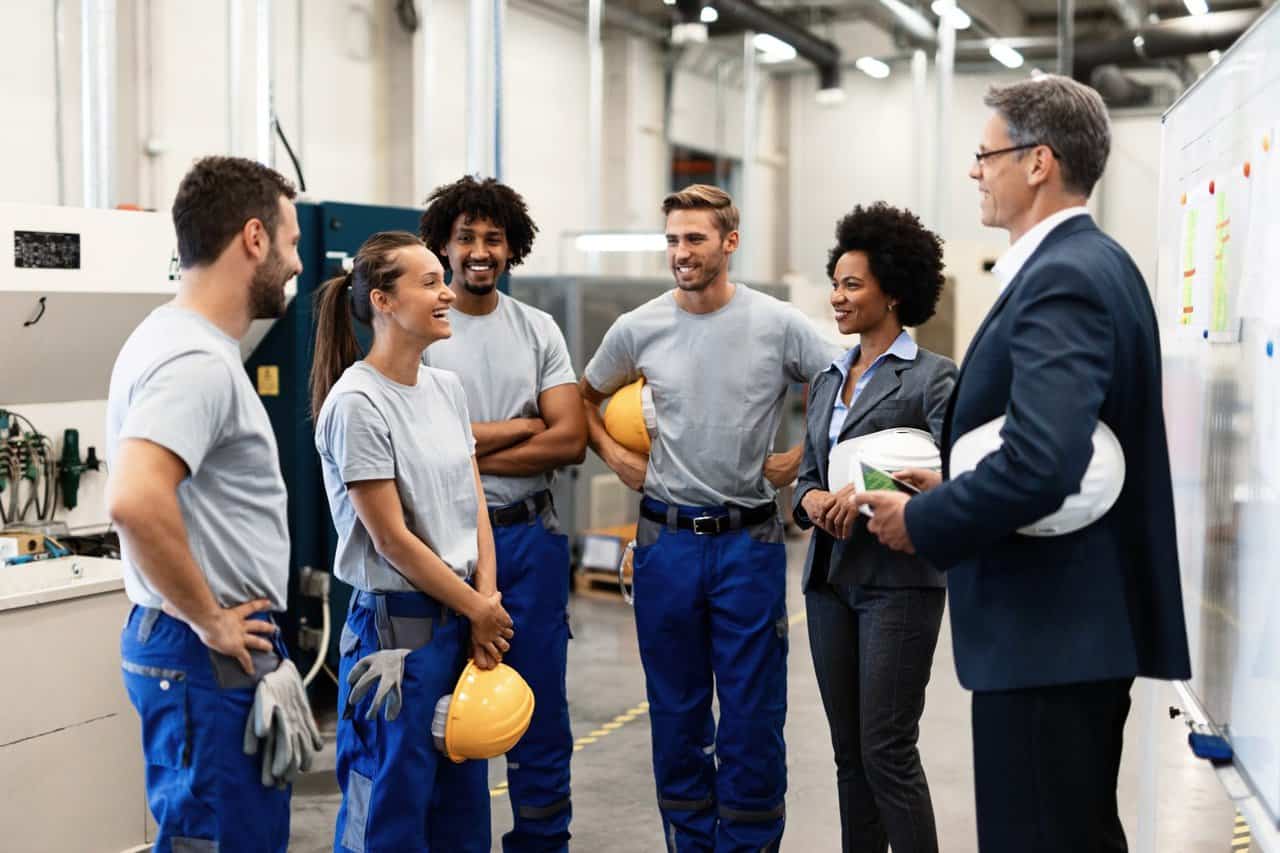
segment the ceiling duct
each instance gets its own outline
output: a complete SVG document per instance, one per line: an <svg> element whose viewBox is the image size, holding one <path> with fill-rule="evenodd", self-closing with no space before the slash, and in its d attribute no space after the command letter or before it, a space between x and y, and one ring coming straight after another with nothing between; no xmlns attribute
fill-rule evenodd
<svg viewBox="0 0 1280 853"><path fill-rule="evenodd" d="M1119 37L1098 41L1086 40L1076 41L1073 74L1075 78L1084 82L1092 81L1094 70L1104 65L1124 65L1226 49L1241 36L1262 12L1258 9L1214 12L1204 15L1173 18L1146 25Z"/></svg>
<svg viewBox="0 0 1280 853"><path fill-rule="evenodd" d="M791 45L800 57L817 66L820 90L840 89L840 51L838 47L774 12L747 0L714 0L704 5L714 8L718 14L715 27L716 32L745 31L768 34ZM682 22L691 23L701 20L704 0L678 0L677 4Z"/></svg>
<svg viewBox="0 0 1280 853"><path fill-rule="evenodd" d="M1108 106L1119 108L1146 106L1152 103L1154 94L1153 88L1133 79L1115 65L1103 65L1095 67L1088 82L1099 94Z"/></svg>

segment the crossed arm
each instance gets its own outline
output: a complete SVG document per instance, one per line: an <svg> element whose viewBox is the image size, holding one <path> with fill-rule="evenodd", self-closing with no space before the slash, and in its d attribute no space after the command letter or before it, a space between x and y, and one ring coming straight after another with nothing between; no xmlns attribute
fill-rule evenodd
<svg viewBox="0 0 1280 853"><path fill-rule="evenodd" d="M541 418L517 418L503 421L472 423L472 430L476 440L476 454L479 473L506 476L533 476L568 465L579 464L584 460L587 443L587 424L577 386L569 383L544 390L539 396L538 402Z"/></svg>

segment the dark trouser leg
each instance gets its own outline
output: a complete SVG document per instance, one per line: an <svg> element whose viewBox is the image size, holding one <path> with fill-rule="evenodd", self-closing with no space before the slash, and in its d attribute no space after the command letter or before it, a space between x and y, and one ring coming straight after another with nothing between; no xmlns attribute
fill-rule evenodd
<svg viewBox="0 0 1280 853"><path fill-rule="evenodd" d="M786 664L789 629L785 603L786 556L779 522L771 521L754 528L716 537L710 592L712 657L720 709L716 740L719 763L716 779L719 818L715 848L717 853L777 851L785 825L786 764L783 733L786 711Z"/></svg>
<svg viewBox="0 0 1280 853"><path fill-rule="evenodd" d="M859 683L862 765L893 853L935 853L938 849L935 821L928 784L917 746L920 721L945 602L943 589L859 587L842 591L858 615Z"/></svg>
<svg viewBox="0 0 1280 853"><path fill-rule="evenodd" d="M820 693L829 724L836 768L836 778L844 853L885 853L889 842L863 768L860 724L858 615L824 582L807 592L805 597L810 648Z"/></svg>
<svg viewBox="0 0 1280 853"><path fill-rule="evenodd" d="M713 848L716 824L715 726L712 715L712 679L709 614L702 582L705 542L684 531L677 533L663 532L655 543L636 549L634 560L635 615L641 659L645 672L651 729L653 764L668 853L709 853Z"/></svg>
<svg viewBox="0 0 1280 853"><path fill-rule="evenodd" d="M1123 853L1127 847L1117 808L1116 789L1124 723L1129 711L1132 679L1008 691L974 693L972 718L979 845L982 853L1009 853L1035 850L1039 853Z"/></svg>
<svg viewBox="0 0 1280 853"><path fill-rule="evenodd" d="M515 623L515 636L504 660L524 677L535 695L535 708L529 730L506 756L509 790L514 822L513 830L503 836L503 849L509 853L553 853L569 849L571 809L570 792L570 764L573 744L567 703L566 678L568 631L569 551L567 537L547 530L540 521L494 529L499 585L505 607Z"/></svg>

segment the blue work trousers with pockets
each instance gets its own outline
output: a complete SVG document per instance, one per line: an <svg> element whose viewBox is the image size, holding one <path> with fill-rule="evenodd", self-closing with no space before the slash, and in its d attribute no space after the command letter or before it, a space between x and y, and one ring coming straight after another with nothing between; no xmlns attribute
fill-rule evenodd
<svg viewBox="0 0 1280 853"><path fill-rule="evenodd" d="M148 803L159 829L153 849L157 853L196 853L286 851L290 824L290 790L261 785L261 755L243 754L244 731L253 705L256 682L288 655L277 637L275 653L253 652L255 675L245 674L239 663L206 647L189 626L154 609L134 605L121 637L122 670L126 690L141 719Z"/></svg>
<svg viewBox="0 0 1280 853"><path fill-rule="evenodd" d="M559 533L553 508L548 507L528 521L494 527L498 583L503 605L514 622L515 634L504 660L527 681L536 699L530 728L506 756L508 787L514 819L513 829L502 837L504 853L560 853L568 850L572 812L570 794L570 766L573 744L567 701L566 676L568 639L569 549L567 537Z"/></svg>
<svg viewBox="0 0 1280 853"><path fill-rule="evenodd" d="M667 524L641 519L634 558L634 589L637 632L647 688L658 799L668 853L777 851L784 830L786 778L784 735L788 625L785 603L786 558L781 523L776 517L754 526L706 536L678 528L676 518L729 514L725 508L669 507L646 497L646 509L667 514ZM718 726L712 715L713 687L720 703Z"/></svg>
<svg viewBox="0 0 1280 853"><path fill-rule="evenodd" d="M335 832L334 850L355 853L489 853L491 832L486 760L469 760L457 765L435 747L430 729L436 704L441 697L453 693L471 647L468 621L419 592L372 593L356 590L340 642L338 709L345 709L351 689L346 680L357 660L379 650L397 648L413 650L404 659L401 713L389 723L382 708L371 720L365 718L376 691L372 690L355 706L352 716L339 719L337 734L337 776L343 795Z"/></svg>

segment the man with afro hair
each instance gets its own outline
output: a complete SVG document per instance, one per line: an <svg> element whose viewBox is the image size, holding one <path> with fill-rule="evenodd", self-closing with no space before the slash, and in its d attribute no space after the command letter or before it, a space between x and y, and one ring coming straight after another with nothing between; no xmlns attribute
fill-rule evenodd
<svg viewBox="0 0 1280 853"><path fill-rule="evenodd" d="M528 256L537 230L522 196L498 180L466 176L431 193L419 227L422 238L451 274L450 285L456 296L449 313L454 335L431 346L423 356L424 364L456 372L463 382L476 443L476 456L492 523L502 603L514 621L517 635L505 660L526 679L535 694L535 709L529 731L505 757L515 827L502 837L504 852L567 851L571 816L570 765L573 745L567 705L566 680L568 632L569 552L567 536L561 535L549 488L557 468L583 462L586 444L585 415L564 336L551 316L497 290L499 279Z"/></svg>

